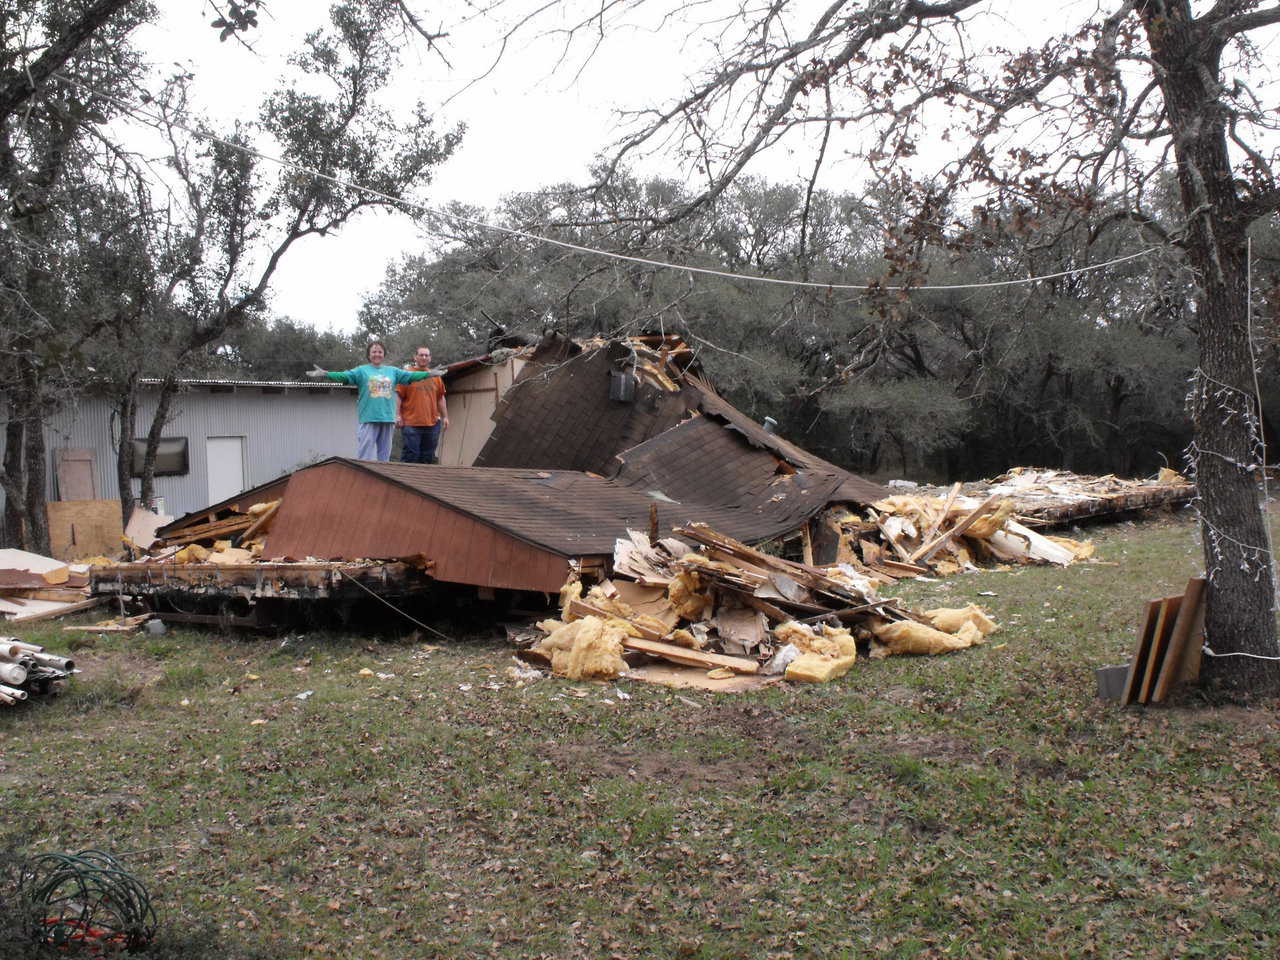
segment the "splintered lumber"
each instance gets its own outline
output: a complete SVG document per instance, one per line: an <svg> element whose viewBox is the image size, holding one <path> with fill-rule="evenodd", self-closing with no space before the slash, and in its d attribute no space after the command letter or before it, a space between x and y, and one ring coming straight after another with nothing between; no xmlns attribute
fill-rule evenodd
<svg viewBox="0 0 1280 960"><path fill-rule="evenodd" d="M700 651L660 641L628 637L623 640L624 648L645 653L682 664L710 669L722 667L744 674L756 674L760 668L757 662L746 658Z"/></svg>
<svg viewBox="0 0 1280 960"><path fill-rule="evenodd" d="M694 523L674 528L674 532L737 558L743 559L769 570L784 573L811 589L843 596L855 595L850 587L830 577L819 569L766 554L718 532L701 523Z"/></svg>
<svg viewBox="0 0 1280 960"><path fill-rule="evenodd" d="M251 540L270 523L280 507L282 500L276 500L255 519L240 535L240 542L244 543Z"/></svg>
<svg viewBox="0 0 1280 960"><path fill-rule="evenodd" d="M981 515L992 507L995 503L1004 498L1004 494L992 494L976 508L967 514L952 527L932 541L924 544L913 553L905 558L908 562L926 561L938 550L947 543L963 533L978 520Z"/></svg>
<svg viewBox="0 0 1280 960"><path fill-rule="evenodd" d="M178 546L206 539L220 539L250 527L256 522L254 516L238 515L231 517L186 528L172 536L164 538L165 546Z"/></svg>
<svg viewBox="0 0 1280 960"><path fill-rule="evenodd" d="M1163 702L1171 690L1180 684L1197 681L1202 651L1202 637L1205 608L1204 599L1206 579L1197 577L1189 580L1168 644L1167 650L1151 695L1151 702Z"/></svg>
<svg viewBox="0 0 1280 960"><path fill-rule="evenodd" d="M946 519L963 486L962 482L957 481L952 486L935 521L931 523L928 529L922 532L921 537L922 545L930 542Z"/></svg>
<svg viewBox="0 0 1280 960"><path fill-rule="evenodd" d="M1169 642L1183 598L1179 596L1163 598L1151 640L1147 663L1137 698L1139 702L1144 704L1150 702L1151 694L1157 675L1161 668L1168 649Z"/></svg>
<svg viewBox="0 0 1280 960"><path fill-rule="evenodd" d="M1119 700L1121 707L1134 702L1138 694L1150 649L1151 642L1162 604L1160 600L1147 601L1138 628L1138 641L1127 674L1123 691Z"/></svg>
<svg viewBox="0 0 1280 960"><path fill-rule="evenodd" d="M759 667L756 661L744 658L695 650L662 641L662 633L581 600L572 599L565 610L566 619L575 619L589 615L607 619L623 620L643 636L639 638L631 637L624 638L622 642L624 648L660 657L680 664L710 668L725 667L740 673L753 674L758 672Z"/></svg>

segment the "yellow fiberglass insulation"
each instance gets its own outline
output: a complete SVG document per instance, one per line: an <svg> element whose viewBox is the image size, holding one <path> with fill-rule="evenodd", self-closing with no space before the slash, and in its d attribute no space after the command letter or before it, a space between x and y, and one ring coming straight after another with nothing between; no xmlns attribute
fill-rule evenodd
<svg viewBox="0 0 1280 960"><path fill-rule="evenodd" d="M1049 536L1047 539L1071 551L1074 555L1076 560L1090 559L1095 553L1095 544L1091 541L1079 541L1063 537Z"/></svg>
<svg viewBox="0 0 1280 960"><path fill-rule="evenodd" d="M670 633L667 638L668 642L690 649L701 649L702 645L697 636L685 629L678 629Z"/></svg>
<svg viewBox="0 0 1280 960"><path fill-rule="evenodd" d="M786 621L775 628L773 632L776 639L783 644L791 643L803 653L812 653L822 657L834 659L852 658L856 659L857 650L855 640L848 629L822 625L821 633L806 625L793 621Z"/></svg>
<svg viewBox="0 0 1280 960"><path fill-rule="evenodd" d="M714 560L704 554L691 552L680 558L682 563L710 569L732 574L741 574L740 568L726 562Z"/></svg>
<svg viewBox="0 0 1280 960"><path fill-rule="evenodd" d="M883 623L873 628L878 640L887 647L885 655L908 654L922 654L927 655L940 654L966 648L973 645L971 638L967 640L913 621L903 621L892 623Z"/></svg>
<svg viewBox="0 0 1280 960"><path fill-rule="evenodd" d="M588 616L557 628L533 649L549 656L555 673L572 680L616 678L625 668L623 658L623 638L628 635L626 625L616 620Z"/></svg>
<svg viewBox="0 0 1280 960"><path fill-rule="evenodd" d="M704 592L701 578L694 572L685 570L680 572L668 587L668 599L672 606L682 618L692 622L700 621L709 613L712 606L712 598Z"/></svg>
<svg viewBox="0 0 1280 960"><path fill-rule="evenodd" d="M624 619L634 618L635 612L632 607L618 597L611 597L607 595L603 586L595 584L583 599L591 606Z"/></svg>
<svg viewBox="0 0 1280 960"><path fill-rule="evenodd" d="M924 611L924 616L929 619L935 628L946 633L957 634L965 623L971 623L978 629L983 637L990 635L998 629L997 624L989 618L981 608L974 604L959 608L940 608Z"/></svg>
<svg viewBox="0 0 1280 960"><path fill-rule="evenodd" d="M1009 499L1003 499L997 503L994 511L982 514L967 530L962 532L963 536L975 539L984 540L1003 529L1006 523L1015 511L1015 503Z"/></svg>
<svg viewBox="0 0 1280 960"><path fill-rule="evenodd" d="M571 600L578 600L582 599L582 583L576 578L576 574L571 574L571 579L567 581L560 590L560 607L562 612L566 611Z"/></svg>
<svg viewBox="0 0 1280 960"><path fill-rule="evenodd" d="M856 656L836 657L828 657L815 653L807 652L801 654L787 666L784 676L791 681L816 683L827 682L847 673L856 661Z"/></svg>
<svg viewBox="0 0 1280 960"><path fill-rule="evenodd" d="M184 547L175 554L173 559L175 563L181 564L205 562L209 556L209 550L195 543L193 543Z"/></svg>

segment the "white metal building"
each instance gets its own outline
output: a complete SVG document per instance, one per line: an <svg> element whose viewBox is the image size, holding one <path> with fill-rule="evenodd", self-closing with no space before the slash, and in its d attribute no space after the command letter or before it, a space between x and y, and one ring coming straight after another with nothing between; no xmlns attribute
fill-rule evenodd
<svg viewBox="0 0 1280 960"><path fill-rule="evenodd" d="M316 383L186 380L170 403L169 421L162 434L175 454L177 471L156 478L155 487L164 513L180 516L309 464L333 456L355 456L355 388L327 381ZM45 435L49 458L48 499L114 499L119 495L115 471L119 426L110 397L89 393L75 406L48 418ZM159 381L141 381L136 428L138 438L145 437L157 404Z"/></svg>

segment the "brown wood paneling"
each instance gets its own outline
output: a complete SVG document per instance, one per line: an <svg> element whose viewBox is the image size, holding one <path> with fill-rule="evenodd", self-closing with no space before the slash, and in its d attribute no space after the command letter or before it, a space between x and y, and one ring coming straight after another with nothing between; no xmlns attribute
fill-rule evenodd
<svg viewBox="0 0 1280 960"><path fill-rule="evenodd" d="M435 562L434 575L438 580L484 586L543 591L558 591L568 571L566 558L540 549L364 469L337 461L314 466L294 474L273 525L267 548L268 557L336 559L388 559L423 554Z"/></svg>

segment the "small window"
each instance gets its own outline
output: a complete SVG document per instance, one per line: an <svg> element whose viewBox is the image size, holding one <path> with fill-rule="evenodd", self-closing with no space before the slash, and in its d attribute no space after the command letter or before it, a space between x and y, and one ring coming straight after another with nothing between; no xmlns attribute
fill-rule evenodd
<svg viewBox="0 0 1280 960"><path fill-rule="evenodd" d="M156 452L154 476L180 476L187 475L189 471L188 439L184 437L161 437ZM141 477L146 449L146 438L134 440L132 446L133 461L131 476Z"/></svg>

